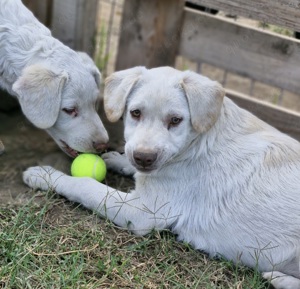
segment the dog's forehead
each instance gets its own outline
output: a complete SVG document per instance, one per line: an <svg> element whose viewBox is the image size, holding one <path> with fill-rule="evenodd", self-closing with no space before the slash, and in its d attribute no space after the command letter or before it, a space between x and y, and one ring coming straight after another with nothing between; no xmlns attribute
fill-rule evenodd
<svg viewBox="0 0 300 289"><path fill-rule="evenodd" d="M144 108L149 111L152 110L165 114L171 111L186 111L188 106L184 92L181 85L182 73L179 71L170 67L161 67L150 69L144 72L139 79L139 82L133 93L129 97L127 104L130 109L137 108Z"/></svg>
<svg viewBox="0 0 300 289"><path fill-rule="evenodd" d="M144 108L147 110L153 110L162 113L167 113L171 110L176 111L186 110L188 106L186 97L179 82L174 80L170 78L162 79L158 79L152 78L150 79L144 79L140 85L130 97L128 103L131 108Z"/></svg>
<svg viewBox="0 0 300 289"><path fill-rule="evenodd" d="M142 78L146 81L150 82L163 83L171 85L178 83L179 83L181 78L182 78L182 72L171 67L157 67L159 68L154 68L146 70L143 74Z"/></svg>
<svg viewBox="0 0 300 289"><path fill-rule="evenodd" d="M67 97L84 101L89 101L93 102L98 100L100 98L100 94L96 84L95 79L92 73L83 65L82 65L80 70L77 68L75 68L69 72L69 80L67 83L66 88L68 91Z"/></svg>

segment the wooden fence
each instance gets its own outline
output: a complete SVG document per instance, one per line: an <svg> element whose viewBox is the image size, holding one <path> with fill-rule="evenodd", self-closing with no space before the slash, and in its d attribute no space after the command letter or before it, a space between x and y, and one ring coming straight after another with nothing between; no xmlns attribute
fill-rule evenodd
<svg viewBox="0 0 300 289"><path fill-rule="evenodd" d="M286 90L300 95L300 41L296 39L238 23L216 15L216 16L185 7L186 1L182 0L125 0L122 15L122 22L117 32L119 36L119 45L115 69L119 70L138 65L144 65L150 68L167 65L174 66L177 57L182 56L197 64L197 71L201 72L201 65L205 63L224 69L224 76L222 81L226 88L227 73L234 73L251 79L249 94L242 94L236 91L227 89L227 95L241 106L251 111L262 119L281 130L300 140L300 115L276 105L264 102L251 97L256 80L280 89L279 102ZM112 22L117 0L24 0L25 4L32 9L38 18L52 29L52 34L74 49L86 51L92 56L95 49L95 40L96 32L99 27L97 20L98 5L111 4L110 14L107 25L104 56L104 60L113 54L111 50L117 50L109 45L113 26ZM188 0L193 4L224 11L227 14L242 16L261 21L265 23L279 25L295 31L300 31L300 1L293 0ZM107 67L102 70L105 74Z"/></svg>
<svg viewBox="0 0 300 289"><path fill-rule="evenodd" d="M84 51L93 56L96 44L96 33L97 15L98 9L97 9L99 0L23 0L24 4L30 9L31 9L37 18L43 23L51 29L53 36L57 38L73 49L80 51Z"/></svg>
<svg viewBox="0 0 300 289"><path fill-rule="evenodd" d="M281 92L288 91L299 94L300 90L300 41L291 37L284 36L234 22L223 17L216 16L184 7L185 1L181 0L158 1L126 0L124 10L122 24L122 30L116 69L123 69L137 65L144 65L150 67L169 65L174 67L176 55L183 56L198 64L207 63L223 69L227 72L233 72L251 79L252 86L258 81L279 88ZM190 2L207 7L225 11L230 14L244 16L271 24L280 25L300 32L300 2L295 0L195 0ZM262 119L281 130L300 140L300 115L296 113L275 105L258 100L246 95L227 89L227 96L233 99L236 103L252 112Z"/></svg>

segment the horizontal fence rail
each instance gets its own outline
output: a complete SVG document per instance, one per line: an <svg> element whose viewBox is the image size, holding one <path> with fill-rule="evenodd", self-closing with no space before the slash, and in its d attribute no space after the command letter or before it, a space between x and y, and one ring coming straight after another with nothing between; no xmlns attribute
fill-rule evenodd
<svg viewBox="0 0 300 289"><path fill-rule="evenodd" d="M233 100L236 104L251 112L259 118L283 132L300 141L300 114L280 107L263 101L257 100L246 95L237 92L232 90L226 89L226 96Z"/></svg>
<svg viewBox="0 0 300 289"><path fill-rule="evenodd" d="M233 22L224 18L212 16L208 14L189 9L185 9L184 20L179 48L179 55L186 57L191 60L197 62L204 62L261 82L296 93L300 92L300 83L299 79L300 71L300 41L291 38L278 35L274 33L263 31Z"/></svg>
<svg viewBox="0 0 300 289"><path fill-rule="evenodd" d="M300 31L300 4L299 0L188 0L190 2L207 7L216 9L224 11L232 15L244 16L245 17L250 18L264 22L273 24L289 28L296 31Z"/></svg>

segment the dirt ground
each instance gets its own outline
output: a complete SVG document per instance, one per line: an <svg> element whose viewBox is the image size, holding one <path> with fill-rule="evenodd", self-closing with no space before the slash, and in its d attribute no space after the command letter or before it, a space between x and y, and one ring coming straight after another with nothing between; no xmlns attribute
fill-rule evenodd
<svg viewBox="0 0 300 289"><path fill-rule="evenodd" d="M0 158L0 204L2 205L6 203L23 203L27 200L32 197L32 195L22 181L22 173L27 167L39 164L50 164L62 169L66 170L70 161L58 148L54 142L47 134L47 133L32 126L25 118L19 108L13 110L8 112L0 112L0 137L5 146L5 153Z"/></svg>
<svg viewBox="0 0 300 289"><path fill-rule="evenodd" d="M7 204L23 204L33 197L33 193L22 183L22 172L28 167L38 165L49 165L70 175L70 167L72 160L61 151L49 135L45 131L35 128L23 115L17 103L6 97L3 98L0 91L0 138L5 146L5 150L4 154L0 156L0 206ZM98 111L110 135L111 148L116 149L122 145L122 132L123 128L121 124L113 125L107 122L102 110ZM108 173L107 180L110 186L117 187L126 190L133 185L131 180L122 178L111 173ZM8 105L10 109L7 110Z"/></svg>

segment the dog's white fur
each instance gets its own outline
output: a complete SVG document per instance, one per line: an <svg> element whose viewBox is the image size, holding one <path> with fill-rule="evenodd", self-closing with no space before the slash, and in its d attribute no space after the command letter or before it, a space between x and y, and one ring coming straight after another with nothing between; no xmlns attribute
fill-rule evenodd
<svg viewBox="0 0 300 289"><path fill-rule="evenodd" d="M300 288L299 258L300 254L300 143L282 133L236 105L224 95L224 90L219 84L193 72L181 72L171 68L160 68L148 70L142 67L137 67L112 74L107 80L104 100L107 116L113 122L123 116L125 124L126 154L132 165L137 169L135 190L130 193L123 193L89 178L76 178L68 176L49 167L39 167L29 168L24 174L24 180L30 187L45 189L54 188L56 192L95 211L111 220L121 227L126 227L137 234L143 235L154 229L161 230L169 228L182 240L214 256L219 255L239 263L252 267L257 267L276 288L293 289ZM117 165L119 170L131 171L121 155L111 153L103 156L111 166ZM135 156L137 152L151 155L156 154L157 158L149 164L141 164Z"/></svg>
<svg viewBox="0 0 300 289"><path fill-rule="evenodd" d="M66 153L75 156L77 151L82 152L95 152L103 147L108 141L108 135L95 109L96 103L99 98L100 73L90 58L84 53L78 53L72 50L51 36L51 32L37 20L29 10L24 6L20 0L1 0L0 5L0 86L18 98L22 109L26 117L37 127L46 130Z"/></svg>

